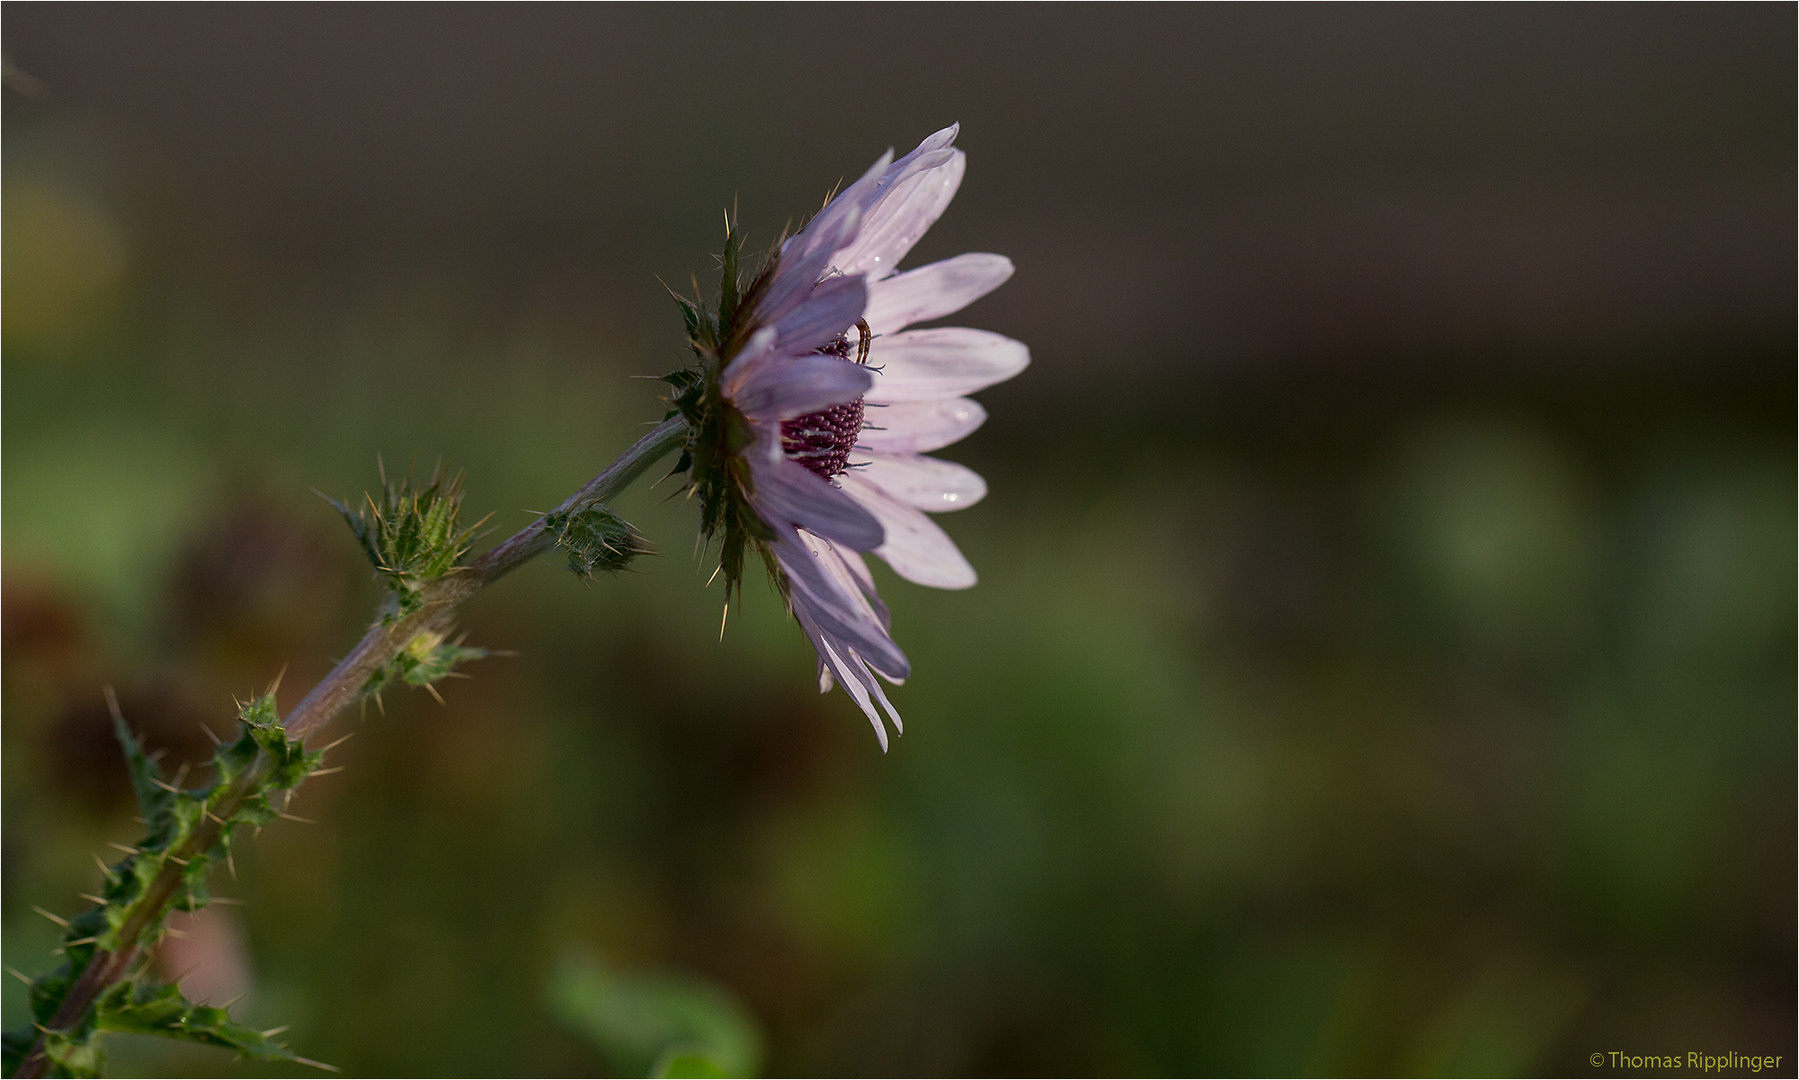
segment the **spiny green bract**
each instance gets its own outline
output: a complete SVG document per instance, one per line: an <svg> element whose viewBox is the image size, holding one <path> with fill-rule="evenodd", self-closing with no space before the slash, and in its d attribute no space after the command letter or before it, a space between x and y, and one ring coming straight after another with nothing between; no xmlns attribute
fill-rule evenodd
<svg viewBox="0 0 1799 1080"><path fill-rule="evenodd" d="M604 506L591 505L573 510L549 514L545 520L545 530L555 536L558 547L566 552L568 569L587 580L600 572L616 572L623 569L639 554L648 554L653 550L647 541L628 523Z"/></svg>
<svg viewBox="0 0 1799 1080"><path fill-rule="evenodd" d="M362 691L367 695L376 695L396 681L415 687L430 688L434 683L455 673L454 668L464 661L480 659L490 654L488 650L463 646L460 641L448 642L444 633L422 630L390 661L370 676Z"/></svg>
<svg viewBox="0 0 1799 1080"><path fill-rule="evenodd" d="M464 528L459 522L462 494L460 477L447 477L440 465L423 487L416 486L410 476L398 482L387 481L384 472L381 499L365 494L366 506L358 511L326 497L344 518L376 570L393 593L402 615L418 610L420 589L455 569L468 550L479 523Z"/></svg>
<svg viewBox="0 0 1799 1080"><path fill-rule="evenodd" d="M269 795L296 788L323 760L322 752L307 752L299 741L287 738L270 693L241 706L239 738L219 745L212 758L213 782L203 789L187 789L165 780L116 707L113 716L147 834L123 860L108 868L97 904L67 922L61 946L66 962L30 984L30 1001L35 1029L8 1034L5 1041L5 1073L11 1076L39 1030L54 1075L97 1076L101 1057L91 1036L103 1030L150 1033L231 1048L248 1057L305 1061L256 1032L231 1023L225 1011L190 1005L173 986L156 986L139 978L122 980L106 991L72 1029L46 1031L68 992L98 950L119 951L121 930L133 917L150 921L137 940L146 950L160 940L168 908L194 912L211 901L205 883L209 869L230 857L234 829L241 824L259 828L279 817ZM171 863L180 868L180 883L171 905L153 910L139 910L157 876ZM252 768L260 770L252 790L232 807L232 784ZM203 851L187 851L197 832L207 821L219 827L217 838Z"/></svg>
<svg viewBox="0 0 1799 1080"><path fill-rule="evenodd" d="M689 435L671 475L687 473L689 488L700 504L702 535L720 541L720 570L728 597L740 587L747 547L761 552L774 582L785 583L765 545L775 537L745 501L753 482L745 455L754 437L746 420L723 394L720 384L723 370L755 329L755 310L778 262L779 241L746 286L741 269L742 236L728 214L719 300L715 310L709 312L697 292L692 300L676 295L696 363L663 377L673 389L669 416L680 415L687 421Z"/></svg>

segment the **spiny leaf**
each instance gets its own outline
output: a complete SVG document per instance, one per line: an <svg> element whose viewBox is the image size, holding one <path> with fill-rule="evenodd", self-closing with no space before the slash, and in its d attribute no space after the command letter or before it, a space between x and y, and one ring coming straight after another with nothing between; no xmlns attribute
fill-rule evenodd
<svg viewBox="0 0 1799 1080"><path fill-rule="evenodd" d="M323 760L322 752L308 752L299 740L290 739L276 712L273 693L256 698L241 709L240 718L244 731L239 743L247 739L269 754L276 766L268 781L268 790L283 790L297 787Z"/></svg>
<svg viewBox="0 0 1799 1080"><path fill-rule="evenodd" d="M147 824L146 834L119 863L108 867L97 905L68 920L62 935L63 964L30 984L30 1002L35 1028L7 1038L8 1062L22 1039L25 1054L39 1033L53 1075L97 1076L101 1058L92 1038L98 1027L170 1035L232 1048L248 1056L304 1061L253 1032L231 1025L223 1011L187 1005L172 987L145 991L129 981L116 984L70 1028L47 1031L75 982L100 949L119 950L121 929L134 917L151 919L139 942L150 945L161 934L167 907L146 913L138 909L148 889L170 864L180 868L180 886L170 907L191 912L211 902L205 881L212 866L229 859L235 827L266 825L280 816L270 801L272 793L294 789L323 762L323 751L308 752L300 741L288 738L269 692L240 707L240 737L216 747L212 762L215 780L204 789L190 790L164 782L110 696L115 726ZM205 851L193 851L195 838L209 822L217 827L216 837ZM234 794L233 787L252 769L258 769L252 791Z"/></svg>
<svg viewBox="0 0 1799 1080"><path fill-rule="evenodd" d="M151 986L120 983L110 988L96 1002L96 1027L101 1030L160 1036L229 1049L244 1057L267 1061L286 1061L318 1066L258 1031L233 1022L226 1010L188 1002L174 985Z"/></svg>
<svg viewBox="0 0 1799 1080"><path fill-rule="evenodd" d="M107 693L115 734L125 755L134 793L143 818L153 826L165 815L173 795L157 783L162 779L159 769L146 753L119 709L116 698L108 687Z"/></svg>

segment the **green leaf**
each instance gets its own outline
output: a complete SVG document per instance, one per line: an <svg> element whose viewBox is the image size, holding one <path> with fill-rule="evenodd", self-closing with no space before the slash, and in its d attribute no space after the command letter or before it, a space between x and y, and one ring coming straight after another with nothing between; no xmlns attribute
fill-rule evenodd
<svg viewBox="0 0 1799 1080"><path fill-rule="evenodd" d="M99 949L118 950L120 929L134 918L149 918L140 943L155 943L169 908L194 911L211 901L205 882L210 868L229 857L234 829L240 825L261 826L279 816L268 796L297 787L323 760L323 752L308 752L300 741L288 738L270 692L240 707L240 737L215 749L212 785L193 791L165 782L113 702L114 724L147 826L146 835L122 860L108 868L99 903L69 920L62 934L64 963L31 983L30 1000L35 1027L6 1038L7 1072L13 1071L41 1030L45 1054L54 1075L97 1076L101 1058L91 1036L100 1029L165 1035L230 1048L245 1056L308 1063L254 1031L231 1023L225 1011L185 1003L174 987L145 988L130 982L116 984L66 1030L44 1031L59 1012L69 991ZM139 909L147 888L171 861L181 869L181 886L168 905L147 912ZM232 785L252 769L259 769L253 789L240 803L230 799ZM209 817L219 827L216 839L201 853L195 840Z"/></svg>
<svg viewBox="0 0 1799 1080"><path fill-rule="evenodd" d="M728 990L708 981L675 972L616 972L591 959L569 956L560 961L547 992L551 1011L564 1025L588 1038L623 1075L714 1076L752 1076L759 1068L763 1041L756 1021ZM651 1072L655 1069L678 1067L686 1071ZM713 1071L695 1071L703 1060Z"/></svg>
<svg viewBox="0 0 1799 1080"><path fill-rule="evenodd" d="M273 759L274 767L267 786L269 790L283 790L296 787L323 762L323 753L307 751L300 740L290 739L276 712L274 695L270 693L255 699L239 712L245 735Z"/></svg>
<svg viewBox="0 0 1799 1080"><path fill-rule="evenodd" d="M158 783L161 779L160 772L155 763L146 753L117 706L108 687L109 702L113 707L112 715L115 735L125 754L135 796L143 818L153 826L163 818L173 798L172 793Z"/></svg>
<svg viewBox="0 0 1799 1080"><path fill-rule="evenodd" d="M286 1061L318 1066L258 1031L233 1022L226 1010L187 1002L175 985L141 986L123 983L114 986L96 1002L96 1027L102 1030L159 1036L233 1050L241 1056L266 1061Z"/></svg>
<svg viewBox="0 0 1799 1080"><path fill-rule="evenodd" d="M101 1031L153 1035L232 1050L240 1056L267 1061L286 1061L337 1071L328 1066L310 1060L273 1041L269 1035L233 1022L225 1010L188 1002L174 985L153 986L127 981L113 985L99 996L87 1018L71 1031L43 1031L44 1052L51 1065L50 1075L88 1077L101 1076L102 1050L94 1036ZM5 1075L14 1075L33 1044L39 1029L28 1028L5 1035Z"/></svg>

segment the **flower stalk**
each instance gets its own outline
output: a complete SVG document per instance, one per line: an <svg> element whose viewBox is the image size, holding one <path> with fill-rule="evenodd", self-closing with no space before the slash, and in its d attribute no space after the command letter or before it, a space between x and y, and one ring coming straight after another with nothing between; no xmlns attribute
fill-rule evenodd
<svg viewBox="0 0 1799 1080"><path fill-rule="evenodd" d="M141 800L173 795L166 821L183 820L166 847L152 852L150 839L126 863L152 853L161 860L145 887L116 908L99 907L71 922L63 947L77 973L21 1058L14 1076L29 1077L97 1071L97 1051L85 1044L95 1025L97 1006L110 1003L127 1022L147 1023L145 1017L159 1018L165 1034L201 1032L195 1015L224 1013L196 1005L173 1011L156 993L113 1002L154 941L172 908L205 905L204 870L222 852L227 860L232 827L277 816L265 799L270 790L291 790L320 755L302 750L341 711L364 696L397 659L422 638L435 644L447 633L456 608L482 588L558 544L559 531L545 524L614 498L686 437L686 422L677 416L664 421L558 507L479 557L388 596L375 622L357 645L282 721L274 719L272 694L245 708L246 733L241 765L208 792L190 794L160 780L138 750L132 762ZM223 1020L213 1019L202 1040L259 1056L274 1056L315 1065ZM33 981L33 996L54 991L51 975ZM84 934L75 927L104 927L100 934ZM114 712L124 740L130 731ZM115 867L108 882L124 875Z"/></svg>

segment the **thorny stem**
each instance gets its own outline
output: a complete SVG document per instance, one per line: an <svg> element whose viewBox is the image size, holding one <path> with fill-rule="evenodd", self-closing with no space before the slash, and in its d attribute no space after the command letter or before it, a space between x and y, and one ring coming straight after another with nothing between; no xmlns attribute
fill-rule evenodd
<svg viewBox="0 0 1799 1080"><path fill-rule="evenodd" d="M546 515L468 564L424 586L418 610L392 621L378 619L352 651L327 674L283 721L289 738L303 741L317 734L341 711L360 697L371 676L395 658L418 634L446 629L457 606L484 587L553 546L556 539L545 530ZM179 894L185 864L209 851L218 840L221 825L209 815L171 855L120 926L118 951L97 950L66 996L46 1030L65 1031L75 1028L99 995L133 967L143 952L142 935L159 921ZM611 465L559 505L553 513L611 500L681 441L687 426L679 416L664 421L635 443ZM273 762L265 751L235 779L219 806L218 817L226 821L260 786ZM40 1077L50 1068L41 1033L15 1076Z"/></svg>

